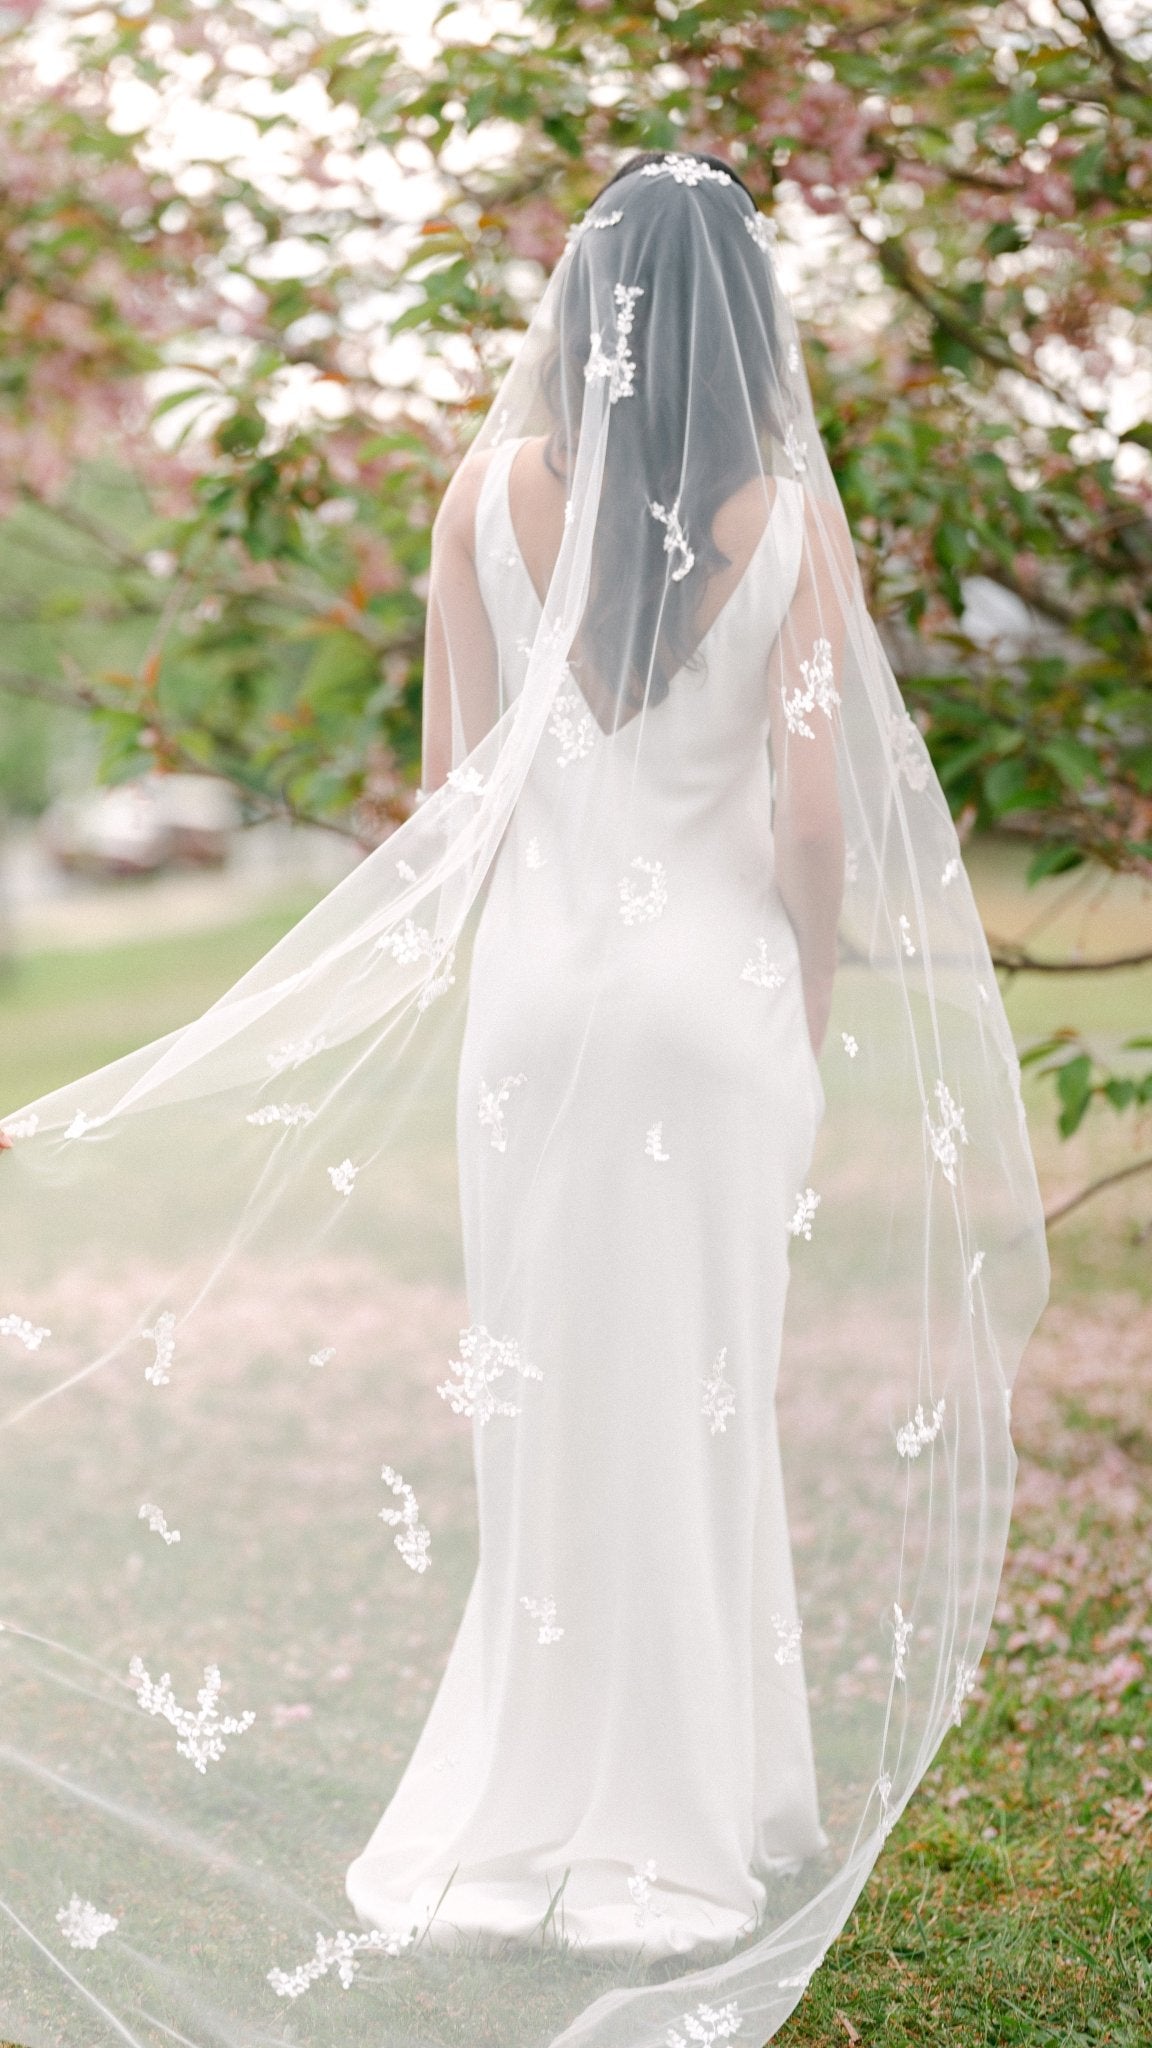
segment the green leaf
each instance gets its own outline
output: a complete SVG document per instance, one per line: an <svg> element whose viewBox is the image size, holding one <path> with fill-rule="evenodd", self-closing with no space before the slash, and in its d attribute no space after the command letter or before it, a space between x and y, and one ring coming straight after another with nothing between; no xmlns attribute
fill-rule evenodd
<svg viewBox="0 0 1152 2048"><path fill-rule="evenodd" d="M1082 1121L1091 1101L1093 1091L1091 1078L1092 1062L1088 1054L1081 1054L1064 1063L1057 1071L1056 1085L1062 1108L1058 1123L1061 1135L1066 1138L1074 1134Z"/></svg>

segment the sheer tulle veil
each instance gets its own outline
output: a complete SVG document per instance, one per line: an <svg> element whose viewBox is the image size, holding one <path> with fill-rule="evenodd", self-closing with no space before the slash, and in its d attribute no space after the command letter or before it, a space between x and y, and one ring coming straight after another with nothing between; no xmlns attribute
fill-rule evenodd
<svg viewBox="0 0 1152 2048"><path fill-rule="evenodd" d="M29 2045L652 2048L767 2039L801 1997L925 1770L978 1683L1013 1494L1010 1385L1047 1288L1044 1237L1013 1046L947 805L869 616L764 217L718 161L686 155L635 161L579 222L435 526L429 612L423 797L408 820L199 1019L8 1117L0 1172L3 1560L0 1582L0 2032Z"/></svg>

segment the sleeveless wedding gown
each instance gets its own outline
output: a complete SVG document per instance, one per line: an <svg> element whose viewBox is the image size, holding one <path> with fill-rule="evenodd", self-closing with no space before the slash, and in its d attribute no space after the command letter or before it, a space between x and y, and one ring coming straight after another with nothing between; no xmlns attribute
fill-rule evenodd
<svg viewBox="0 0 1152 2048"><path fill-rule="evenodd" d="M756 1927L767 1871L794 1868L823 1845L773 1400L788 1280L789 1217L805 1180L824 1099L806 1027L795 937L774 884L766 658L795 590L802 548L802 492L780 479L765 528L740 582L662 704L605 735L568 673L500 849L476 933L458 1095L458 1140L469 1315L453 1384L474 1428L481 1562L441 1686L399 1788L346 1881L361 1921L389 1932L419 1926L431 1941L538 1934L554 1900L553 1932L582 1951L659 1957L727 1945ZM514 441L492 452L477 511L476 566L499 660L502 708L516 694L541 611L514 535L507 491ZM596 757L597 814L586 810L580 783Z"/></svg>

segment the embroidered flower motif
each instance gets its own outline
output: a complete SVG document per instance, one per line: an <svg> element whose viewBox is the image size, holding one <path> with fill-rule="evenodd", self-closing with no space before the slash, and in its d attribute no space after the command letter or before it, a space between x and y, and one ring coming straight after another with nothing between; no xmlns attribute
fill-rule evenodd
<svg viewBox="0 0 1152 2048"><path fill-rule="evenodd" d="M968 1300L970 1313L975 1314L975 1284L982 1270L985 1258L985 1252L981 1249L974 1254L967 1275Z"/></svg>
<svg viewBox="0 0 1152 2048"><path fill-rule="evenodd" d="M420 1522L418 1504L412 1488L404 1481L402 1475L386 1464L382 1469L382 1479L402 1504L398 1510L386 1507L379 1511L379 1518L389 1526L398 1527L399 1532L393 1539L394 1545L409 1568L422 1575L430 1565L430 1530Z"/></svg>
<svg viewBox="0 0 1152 2048"><path fill-rule="evenodd" d="M778 1638L778 1643L774 1653L774 1659L781 1666L800 1663L803 1624L801 1620L790 1621L777 1612L771 1615L772 1624Z"/></svg>
<svg viewBox="0 0 1152 2048"><path fill-rule="evenodd" d="M898 924L902 947L906 956L912 958L916 956L917 948L912 938L910 921L907 915L902 913L899 917Z"/></svg>
<svg viewBox="0 0 1152 2048"><path fill-rule="evenodd" d="M789 422L785 430L783 441L784 452L796 476L804 474L808 468L807 442L800 436L794 422Z"/></svg>
<svg viewBox="0 0 1152 2048"><path fill-rule="evenodd" d="M757 212L752 216L744 216L744 225L751 238L759 249L766 255L770 253L778 238L778 229L775 222Z"/></svg>
<svg viewBox="0 0 1152 2048"><path fill-rule="evenodd" d="M525 858L528 869L534 871L540 870L546 863L541 848L539 838L534 835L528 839Z"/></svg>
<svg viewBox="0 0 1152 2048"><path fill-rule="evenodd" d="M310 1355L308 1361L310 1365L321 1368L325 1367L336 1354L336 1346L326 1346Z"/></svg>
<svg viewBox="0 0 1152 2048"><path fill-rule="evenodd" d="M710 1375L702 1380L703 1396L700 1412L710 1421L710 1434L726 1433L727 1421L736 1414L736 1397L734 1388L725 1376L727 1356L727 1346L721 1348L713 1364Z"/></svg>
<svg viewBox="0 0 1152 2048"><path fill-rule="evenodd" d="M884 1773L878 1778L876 1787L880 1809L880 1826L882 1835L886 1837L894 1826L896 1817L891 1810L892 1779L888 1773Z"/></svg>
<svg viewBox="0 0 1152 2048"><path fill-rule="evenodd" d="M714 2048L714 2043L735 2038L742 2028L742 2018L736 2001L730 2001L721 2008L702 2003L698 2005L694 2013L685 2013L679 2023L684 2029L683 2034L675 2027L669 2028L666 2035L666 2048Z"/></svg>
<svg viewBox="0 0 1152 2048"><path fill-rule="evenodd" d="M888 735L896 779L902 775L911 789L916 792L922 791L928 783L931 767L930 761L920 730L909 713L903 711L890 713L888 720Z"/></svg>
<svg viewBox="0 0 1152 2048"><path fill-rule="evenodd" d="M119 1923L118 1917L99 1910L91 1901L81 1900L78 1894L73 1893L68 1905L57 1910L56 1918L64 1938L74 1949L94 1950L102 1938L115 1930Z"/></svg>
<svg viewBox="0 0 1152 2048"><path fill-rule="evenodd" d="M521 1596L520 1604L537 1627L537 1643L543 1645L548 1645L560 1640L564 1634L564 1629L556 1624L556 1603L553 1598L547 1597L537 1600L527 1596Z"/></svg>
<svg viewBox="0 0 1152 2048"><path fill-rule="evenodd" d="M268 1104L246 1115L246 1121L253 1125L262 1126L277 1124L293 1127L308 1124L314 1119L315 1113L308 1105Z"/></svg>
<svg viewBox="0 0 1152 2048"><path fill-rule="evenodd" d="M652 517L665 528L663 550L666 555L680 557L679 565L671 570L671 581L676 582L683 580L695 564L695 555L688 542L679 517L679 495L669 511L660 502L649 501L649 510Z"/></svg>
<svg viewBox="0 0 1152 2048"><path fill-rule="evenodd" d="M893 1606L894 1626L894 1655L893 1674L896 1681L907 1682L906 1658L913 1630L913 1622L905 1617L900 1603L894 1602Z"/></svg>
<svg viewBox="0 0 1152 2048"><path fill-rule="evenodd" d="M564 767L585 758L594 748L598 730L596 722L576 687L566 687L559 690L554 698L548 730L558 743L557 765Z"/></svg>
<svg viewBox="0 0 1152 2048"><path fill-rule="evenodd" d="M797 1988L802 1990L806 1988L819 1965L818 1962L806 1969L778 1980L778 1988L787 1989Z"/></svg>
<svg viewBox="0 0 1152 2048"><path fill-rule="evenodd" d="M811 1241L813 1222L822 1197L809 1187L797 1194L794 1213L788 1227L789 1234L795 1237L802 1237L807 1241Z"/></svg>
<svg viewBox="0 0 1152 2048"><path fill-rule="evenodd" d="M946 864L941 876L941 885L947 889L960 872L960 860L953 856Z"/></svg>
<svg viewBox="0 0 1152 2048"><path fill-rule="evenodd" d="M454 1413L472 1417L483 1427L495 1415L514 1416L522 1412L514 1402L497 1399L492 1390L495 1384L507 1374L514 1374L523 1379L541 1380L544 1374L522 1357L517 1340L494 1337L484 1325L473 1325L459 1332L460 1358L449 1361L449 1371L457 1376L439 1385L436 1392L448 1402Z"/></svg>
<svg viewBox="0 0 1152 2048"><path fill-rule="evenodd" d="M814 739L815 731L807 721L807 715L817 708L831 721L834 707L842 701L835 687L830 642L822 636L814 640L812 660L799 663L805 687L792 692L782 689L782 704L787 730L794 734Z"/></svg>
<svg viewBox="0 0 1152 2048"><path fill-rule="evenodd" d="M623 211L617 210L609 214L587 215L568 229L565 244L566 251L573 247L590 231L602 231L618 225L623 220Z"/></svg>
<svg viewBox="0 0 1152 2048"><path fill-rule="evenodd" d="M431 957L433 949L433 938L427 928L416 924L411 917L406 917L396 929L383 935L374 942L373 952L390 955L399 965L410 965L424 957Z"/></svg>
<svg viewBox="0 0 1152 2048"><path fill-rule="evenodd" d="M237 1716L217 1714L222 1681L218 1666L210 1665L205 1668L203 1684L197 1694L197 1711L180 1707L173 1693L168 1672L153 1683L139 1656L133 1656L128 1670L141 1707L146 1713L166 1719L177 1732L176 1751L189 1759L200 1774L205 1774L209 1763L218 1761L226 1748L225 1738L243 1734L257 1718L252 1710Z"/></svg>
<svg viewBox="0 0 1152 2048"><path fill-rule="evenodd" d="M940 1124L934 1126L929 1111L925 1112L931 1149L948 1183L955 1187L958 1158L957 1138L963 1145L968 1143L962 1109L954 1100L946 1084L941 1078L935 1085L935 1093L940 1112Z"/></svg>
<svg viewBox="0 0 1152 2048"><path fill-rule="evenodd" d="M313 1983L325 1977L335 1967L342 1988L351 1988L359 1971L359 1957L365 1953L380 1954L394 1959L412 1944L413 1934L391 1935L379 1930L351 1933L342 1930L333 1936L317 1935L314 1957L289 1972L276 1968L267 1973L267 1980L279 1996L294 2000L306 1993Z"/></svg>
<svg viewBox="0 0 1152 2048"><path fill-rule="evenodd" d="M787 348L787 366L790 372L794 374L799 370L801 360L799 346L793 341Z"/></svg>
<svg viewBox="0 0 1152 2048"><path fill-rule="evenodd" d="M941 1430L946 1406L945 1397L933 1405L931 1422L926 1421L923 1406L918 1403L913 1419L897 1430L896 1445L900 1457L912 1460L919 1457L923 1448L935 1441Z"/></svg>
<svg viewBox="0 0 1152 2048"><path fill-rule="evenodd" d="M957 1659L955 1674L951 1712L953 1725L959 1727L964 1705L975 1689L977 1674L977 1667Z"/></svg>
<svg viewBox="0 0 1152 2048"><path fill-rule="evenodd" d="M446 992L455 983L454 968L455 949L453 944L447 941L437 942L432 955L430 971L417 997L417 1010L423 1012L434 1001Z"/></svg>
<svg viewBox="0 0 1152 2048"><path fill-rule="evenodd" d="M480 1127L490 1131L492 1148L502 1154L506 1152L507 1138L505 1107L514 1089L526 1083L526 1074L506 1075L494 1089L489 1089L482 1079L479 1084L478 1117Z"/></svg>
<svg viewBox="0 0 1152 2048"><path fill-rule="evenodd" d="M179 1530L170 1529L167 1523L165 1514L157 1505L146 1503L139 1508L138 1518L147 1522L150 1532L160 1535L167 1546L181 1541L181 1534Z"/></svg>
<svg viewBox="0 0 1152 2048"><path fill-rule="evenodd" d="M656 919L662 914L667 902L667 882L665 865L659 861L651 862L638 855L631 862L631 868L648 877L647 888L625 875L619 882L620 915L624 923L631 926Z"/></svg>
<svg viewBox="0 0 1152 2048"><path fill-rule="evenodd" d="M66 1129L64 1135L66 1139L76 1139L82 1137L100 1121L82 1110L76 1112Z"/></svg>
<svg viewBox="0 0 1152 2048"><path fill-rule="evenodd" d="M512 569L517 568L520 558L515 550L489 549L488 554L488 559L500 567Z"/></svg>
<svg viewBox="0 0 1152 2048"><path fill-rule="evenodd" d="M321 1035L293 1041L285 1041L270 1050L267 1055L268 1065L276 1076L287 1070L297 1068L326 1047L326 1038Z"/></svg>
<svg viewBox="0 0 1152 2048"><path fill-rule="evenodd" d="M649 1925L653 1919L664 1917L665 1908L656 1902L653 1889L657 1881L657 1866L654 1859L649 1859L642 1867L635 1868L628 1880L628 1890L633 1902L635 1922L638 1928L643 1929Z"/></svg>
<svg viewBox="0 0 1152 2048"><path fill-rule="evenodd" d="M756 950L741 970L740 979L763 989L774 990L782 986L786 978L785 972L776 961L768 959L768 940L762 936L756 942Z"/></svg>
<svg viewBox="0 0 1152 2048"><path fill-rule="evenodd" d="M25 1116L11 1119L0 1127L0 1133L11 1141L25 1139L34 1135L39 1127L39 1115L33 1112Z"/></svg>
<svg viewBox="0 0 1152 2048"><path fill-rule="evenodd" d="M842 1032L841 1037L844 1050L850 1059L856 1059L859 1049L858 1041L852 1033Z"/></svg>
<svg viewBox="0 0 1152 2048"><path fill-rule="evenodd" d="M45 1326L36 1326L28 1319L13 1313L0 1316L0 1336L12 1336L29 1351L37 1350L46 1339L51 1336L51 1329Z"/></svg>
<svg viewBox="0 0 1152 2048"><path fill-rule="evenodd" d="M328 1167L327 1173L334 1190L345 1197L350 1194L356 1179L359 1169L349 1158L345 1158L339 1165Z"/></svg>
<svg viewBox="0 0 1152 2048"><path fill-rule="evenodd" d="M659 164L650 164L643 167L641 175L652 178L669 176L681 186L696 187L707 180L725 185L733 182L728 174L690 156L677 154L667 154Z"/></svg>
<svg viewBox="0 0 1152 2048"><path fill-rule="evenodd" d="M414 884L418 878L416 869L406 860L399 859L395 863L397 872L401 879Z"/></svg>
<svg viewBox="0 0 1152 2048"><path fill-rule="evenodd" d="M465 763L447 772L446 785L464 794L478 796L483 794L486 786L484 777L473 763Z"/></svg>
<svg viewBox="0 0 1152 2048"><path fill-rule="evenodd" d="M156 1386L167 1385L170 1380L170 1368L174 1359L176 1318L174 1312L166 1311L158 1316L155 1325L142 1331L142 1338L154 1341L155 1356L145 1369L144 1376L147 1381Z"/></svg>
<svg viewBox="0 0 1152 2048"><path fill-rule="evenodd" d="M659 1121L647 1130L645 1142L645 1156L654 1161L662 1163L669 1161L670 1155L664 1148L662 1138L663 1122Z"/></svg>
<svg viewBox="0 0 1152 2048"><path fill-rule="evenodd" d="M603 352L600 330L593 329L590 338L591 351L584 370L585 379L588 383L604 379L608 381L610 403L615 404L620 398L634 395L636 363L630 352L629 341L635 318L635 301L644 294L644 287L626 286L618 281L613 289L615 309L616 339L614 354L610 357Z"/></svg>

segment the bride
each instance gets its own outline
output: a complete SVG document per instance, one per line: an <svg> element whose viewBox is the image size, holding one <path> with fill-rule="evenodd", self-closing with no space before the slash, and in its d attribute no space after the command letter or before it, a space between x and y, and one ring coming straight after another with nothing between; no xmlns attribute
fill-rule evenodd
<svg viewBox="0 0 1152 2048"><path fill-rule="evenodd" d="M735 170L711 155L645 153L626 162L574 231L487 421L447 491L434 531L424 703L424 787L414 816L195 1024L5 1120L6 1337L18 1354L0 1440L23 1505L0 1671L24 1844L0 1882L20 1988L12 2024L101 2017L94 2040L264 2042L269 2000L308 1998L308 2042L638 2048L769 2036L785 2019L850 1910L893 1823L971 1695L996 1593L1011 1497L1010 1382L1046 1289L1043 1233L1010 1036L946 804L868 614L764 220ZM340 1878L355 1917L286 1969L310 1916L332 1916ZM152 1550L126 1574L118 1545L143 1488ZM315 1700L298 1710L270 1697L311 1672ZM554 1994L516 1971L538 1951ZM409 1573L377 1547L381 1516ZM333 1972L357 2002L322 2001Z"/></svg>

